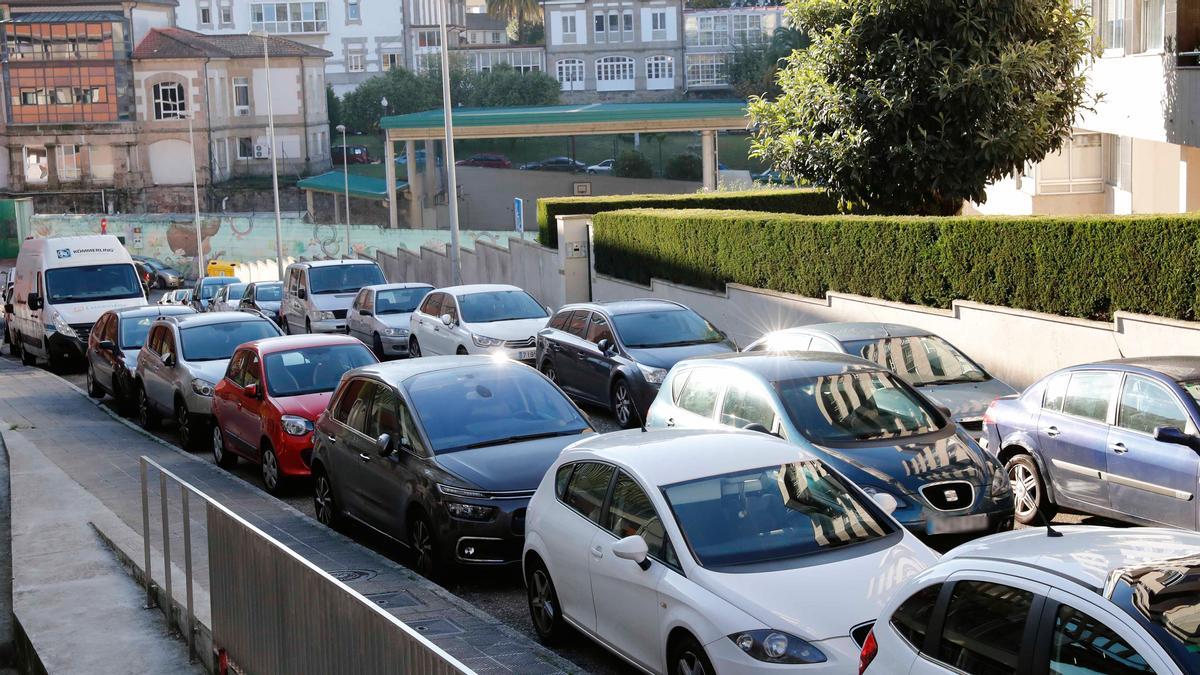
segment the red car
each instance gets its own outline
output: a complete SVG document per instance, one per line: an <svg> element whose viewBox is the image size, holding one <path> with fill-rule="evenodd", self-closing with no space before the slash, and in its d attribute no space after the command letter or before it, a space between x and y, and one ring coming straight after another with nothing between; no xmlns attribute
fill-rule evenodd
<svg viewBox="0 0 1200 675"><path fill-rule="evenodd" d="M263 484L269 493L278 494L288 480L309 476L314 422L325 409L343 374L351 369L378 362L373 353L356 338L339 335L304 335L260 339L240 345L231 359L225 375L214 389L212 407L214 418L212 447L215 463L228 470L236 466L239 457L260 465Z"/></svg>
<svg viewBox="0 0 1200 675"><path fill-rule="evenodd" d="M477 153L466 159L460 160L456 162L456 166L468 166L492 168L511 168L511 163L509 159L503 155L491 153Z"/></svg>
<svg viewBox="0 0 1200 675"><path fill-rule="evenodd" d="M367 146L357 145L349 145L343 146L339 145L331 147L331 154L332 164L336 166L340 166L344 164L370 164L371 160Z"/></svg>

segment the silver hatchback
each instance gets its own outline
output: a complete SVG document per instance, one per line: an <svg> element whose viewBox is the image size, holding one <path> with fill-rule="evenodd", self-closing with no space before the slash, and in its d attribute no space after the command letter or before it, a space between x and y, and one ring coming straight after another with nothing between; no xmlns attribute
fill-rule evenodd
<svg viewBox="0 0 1200 675"><path fill-rule="evenodd" d="M394 283L365 286L355 298L346 319L347 333L372 348L379 359L383 360L389 357L408 356L410 316L430 290L434 290L431 285L419 283Z"/></svg>
<svg viewBox="0 0 1200 675"><path fill-rule="evenodd" d="M153 429L164 415L173 418L177 424L181 445L190 450L204 449L212 419L212 396L215 385L224 375L230 358L238 345L258 339L278 336L282 333L274 323L259 316L241 312L220 312L162 317L151 326L138 356L134 379L138 421L144 428Z"/></svg>

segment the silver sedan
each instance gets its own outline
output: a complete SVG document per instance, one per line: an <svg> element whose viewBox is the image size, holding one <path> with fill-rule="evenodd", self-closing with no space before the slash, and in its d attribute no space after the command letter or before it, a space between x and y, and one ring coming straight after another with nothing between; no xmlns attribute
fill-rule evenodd
<svg viewBox="0 0 1200 675"><path fill-rule="evenodd" d="M347 333L372 348L381 360L391 357L407 357L408 351L410 315L418 306L427 293L433 289L432 285L419 283L393 283L367 286L361 289L347 315Z"/></svg>

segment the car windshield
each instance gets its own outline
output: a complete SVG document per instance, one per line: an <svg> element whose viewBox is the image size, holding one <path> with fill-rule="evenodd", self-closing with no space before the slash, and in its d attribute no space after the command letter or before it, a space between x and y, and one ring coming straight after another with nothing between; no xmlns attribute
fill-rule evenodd
<svg viewBox="0 0 1200 675"><path fill-rule="evenodd" d="M61 304L116 299L143 297L143 292L135 267L127 263L88 265L47 270L45 274L47 290L46 301L50 304Z"/></svg>
<svg viewBox="0 0 1200 675"><path fill-rule="evenodd" d="M126 350L139 349L143 346L145 338L152 324L158 318L157 314L147 316L124 318L120 323L120 348Z"/></svg>
<svg viewBox="0 0 1200 675"><path fill-rule="evenodd" d="M891 439L928 433L939 429L938 416L912 393L885 371L865 371L779 381L772 383L790 419L802 434L812 442L820 444Z"/></svg>
<svg viewBox="0 0 1200 675"><path fill-rule="evenodd" d="M174 299L178 302L186 302L190 300L191 294L191 290L178 290L174 292Z"/></svg>
<svg viewBox="0 0 1200 675"><path fill-rule="evenodd" d="M1150 633L1171 655L1184 673L1200 673L1200 612L1200 556L1192 556L1124 570L1113 586L1111 600Z"/></svg>
<svg viewBox="0 0 1200 675"><path fill-rule="evenodd" d="M725 338L714 326L690 309L679 308L615 315L613 319L617 333L627 348L647 348L681 346L720 342Z"/></svg>
<svg viewBox="0 0 1200 675"><path fill-rule="evenodd" d="M342 375L349 370L376 362L367 348L360 344L343 344L303 348L266 354L264 358L267 388L271 397L284 397L332 391L336 388Z"/></svg>
<svg viewBox="0 0 1200 675"><path fill-rule="evenodd" d="M227 300L232 301L240 300L243 297L247 284L231 284L229 287Z"/></svg>
<svg viewBox="0 0 1200 675"><path fill-rule="evenodd" d="M283 283L274 283L272 284L256 285L254 299L260 301L277 302L282 300Z"/></svg>
<svg viewBox="0 0 1200 675"><path fill-rule="evenodd" d="M847 342L845 346L847 353L856 354L894 372L913 386L935 385L962 382L979 382L991 379L988 374L950 344L938 336L925 335L923 336L895 337Z"/></svg>
<svg viewBox="0 0 1200 675"><path fill-rule="evenodd" d="M500 321L542 318L547 316L546 309L524 290L502 290L467 294L458 297L462 320L468 323L484 323Z"/></svg>
<svg viewBox="0 0 1200 675"><path fill-rule="evenodd" d="M224 286L232 284L240 283L240 280L235 277L217 277L219 278L206 279L201 283L200 292L200 296L201 300L213 297L218 289Z"/></svg>
<svg viewBox="0 0 1200 675"><path fill-rule="evenodd" d="M181 329L183 358L190 362L229 359L236 347L246 342L281 335L273 323L264 319L242 321L233 321L190 327Z"/></svg>
<svg viewBox="0 0 1200 675"><path fill-rule="evenodd" d="M844 481L818 460L806 460L787 464L729 473L665 486L663 492L696 559L703 567L718 568L800 557L881 538L893 532L892 526L878 512L849 489Z"/></svg>
<svg viewBox="0 0 1200 675"><path fill-rule="evenodd" d="M372 264L339 264L329 266L313 267L308 270L310 289L311 294L357 293L363 286L386 283L379 266Z"/></svg>
<svg viewBox="0 0 1200 675"><path fill-rule="evenodd" d="M375 302L375 313L379 315L409 313L413 312L432 287L416 287L412 288L406 288L383 290L377 292Z"/></svg>
<svg viewBox="0 0 1200 675"><path fill-rule="evenodd" d="M516 364L498 364L455 368L416 375L405 382L405 386L417 417L421 422L435 453L440 454L464 449L494 446L502 453L504 444L537 438L578 434L590 429L588 423L560 390L532 369Z"/></svg>

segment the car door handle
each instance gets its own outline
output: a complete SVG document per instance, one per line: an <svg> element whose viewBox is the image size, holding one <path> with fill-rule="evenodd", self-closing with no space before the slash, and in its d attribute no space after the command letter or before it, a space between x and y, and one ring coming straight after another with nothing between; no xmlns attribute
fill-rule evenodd
<svg viewBox="0 0 1200 675"><path fill-rule="evenodd" d="M1125 444L1121 442L1118 442L1111 445L1112 452L1119 454L1126 454L1129 450Z"/></svg>
<svg viewBox="0 0 1200 675"><path fill-rule="evenodd" d="M326 433L326 437L328 441L332 442L336 442L338 439L334 436Z"/></svg>
<svg viewBox="0 0 1200 675"><path fill-rule="evenodd" d="M1043 430L1046 435L1051 438L1059 436L1061 432L1056 426L1049 426Z"/></svg>
<svg viewBox="0 0 1200 675"><path fill-rule="evenodd" d="M550 342L550 347L552 351L559 352L563 350L562 346L557 343L553 342Z"/></svg>
<svg viewBox="0 0 1200 675"><path fill-rule="evenodd" d="M665 421L665 426L670 427L674 427L675 425L675 420L672 416L671 418L667 418Z"/></svg>
<svg viewBox="0 0 1200 675"><path fill-rule="evenodd" d="M359 453L359 459L365 462L371 461L371 456L365 453Z"/></svg>
<svg viewBox="0 0 1200 675"><path fill-rule="evenodd" d="M600 545L596 545L591 548L591 554L593 558L598 559L603 559L603 550Z"/></svg>

